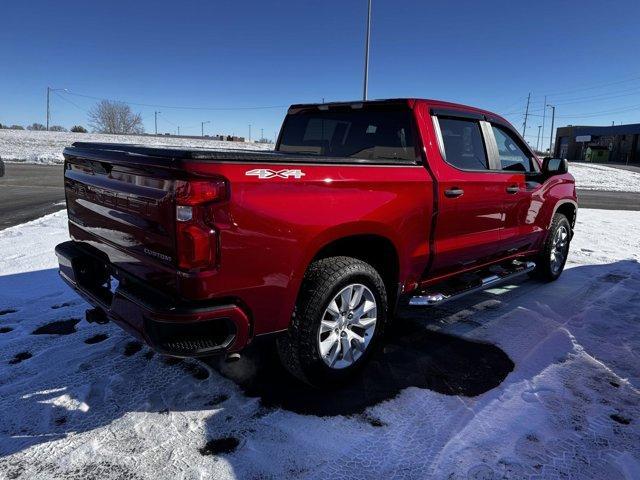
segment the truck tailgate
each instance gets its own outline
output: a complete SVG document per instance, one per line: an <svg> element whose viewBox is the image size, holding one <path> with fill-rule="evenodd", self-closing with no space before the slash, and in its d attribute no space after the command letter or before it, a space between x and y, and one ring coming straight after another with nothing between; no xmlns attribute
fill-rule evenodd
<svg viewBox="0 0 640 480"><path fill-rule="evenodd" d="M115 152L70 148L65 151L65 188L71 235L74 239L85 243L107 255L109 261L117 267L167 290L175 284L176 246L174 193L175 182L182 175L173 159L136 156Z"/></svg>

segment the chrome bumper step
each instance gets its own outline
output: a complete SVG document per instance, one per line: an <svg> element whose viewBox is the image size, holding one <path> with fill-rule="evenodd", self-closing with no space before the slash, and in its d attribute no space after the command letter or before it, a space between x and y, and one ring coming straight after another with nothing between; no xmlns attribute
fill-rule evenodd
<svg viewBox="0 0 640 480"><path fill-rule="evenodd" d="M536 266L535 262L528 261L526 262L514 261L507 266L502 266L500 271L496 272L488 270L483 271L472 280L465 282L454 282L450 281L444 282L442 286L438 285L432 286L422 292L418 295L411 297L409 301L409 306L438 306L448 301L457 299L469 294L483 290L502 283L534 270Z"/></svg>

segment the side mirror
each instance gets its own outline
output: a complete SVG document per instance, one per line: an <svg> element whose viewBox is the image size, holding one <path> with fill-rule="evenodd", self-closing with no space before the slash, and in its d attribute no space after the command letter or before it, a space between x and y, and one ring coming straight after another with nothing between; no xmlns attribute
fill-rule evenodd
<svg viewBox="0 0 640 480"><path fill-rule="evenodd" d="M551 176L564 174L568 172L568 163L567 159L562 159L556 158L546 157L543 159L542 172L546 175Z"/></svg>

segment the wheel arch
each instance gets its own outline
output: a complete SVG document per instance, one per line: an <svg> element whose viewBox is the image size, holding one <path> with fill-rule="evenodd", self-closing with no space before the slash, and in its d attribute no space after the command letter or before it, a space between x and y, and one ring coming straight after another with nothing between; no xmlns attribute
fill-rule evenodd
<svg viewBox="0 0 640 480"><path fill-rule="evenodd" d="M577 216L577 204L574 200L559 200L555 206L553 212L549 221L549 228L556 213L560 213L566 216L571 226L572 232L574 228Z"/></svg>
<svg viewBox="0 0 640 480"><path fill-rule="evenodd" d="M376 269L384 281L389 299L389 305L393 305L398 293L398 286L400 282L400 259L397 247L389 237L376 233L360 233L338 237L326 242L318 249L305 267L305 271L312 262L325 258L335 256L346 256L359 259L369 264Z"/></svg>

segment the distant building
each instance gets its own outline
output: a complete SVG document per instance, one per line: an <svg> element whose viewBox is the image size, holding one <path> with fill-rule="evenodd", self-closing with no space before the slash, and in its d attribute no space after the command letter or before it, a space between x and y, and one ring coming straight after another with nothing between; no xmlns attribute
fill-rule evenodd
<svg viewBox="0 0 640 480"><path fill-rule="evenodd" d="M553 156L570 160L584 160L588 161L633 164L640 164L640 123L634 124L610 126L606 127L598 126L570 126L558 128L556 132L556 141Z"/></svg>

